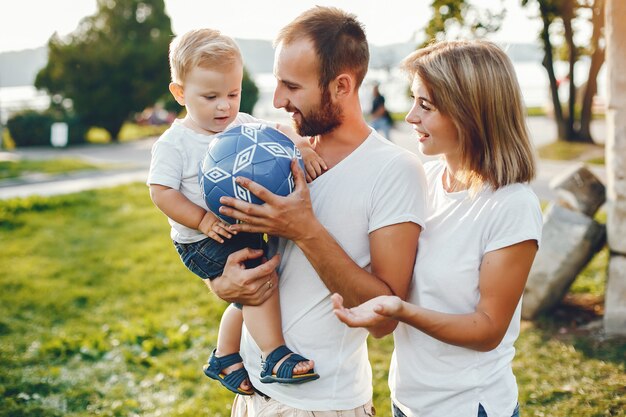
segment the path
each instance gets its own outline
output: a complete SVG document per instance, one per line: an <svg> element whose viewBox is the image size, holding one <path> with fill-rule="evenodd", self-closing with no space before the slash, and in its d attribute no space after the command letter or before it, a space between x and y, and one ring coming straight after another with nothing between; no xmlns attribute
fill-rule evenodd
<svg viewBox="0 0 626 417"><path fill-rule="evenodd" d="M102 188L133 182L145 182L150 162L150 149L156 138L149 138L132 142L98 145L84 145L63 149L42 148L22 149L12 152L0 151L0 160L17 158L36 159L45 159L65 157L78 158L97 164L118 164L120 168L109 170L78 172L56 176L45 176L41 175L13 180L0 181L0 199L38 195L45 196L77 192L89 189ZM549 188L550 181L564 172L574 168L577 163L539 160L537 179L530 184L541 200L553 200L556 194ZM547 143L554 137L555 126L548 118L535 117L527 119L535 146ZM418 152L418 144L409 126L404 123L397 123L391 135L392 140L399 145L419 155L424 160L429 159ZM607 181L604 166L591 166L591 170L603 181ZM596 123L593 127L597 138L604 134L604 123Z"/></svg>

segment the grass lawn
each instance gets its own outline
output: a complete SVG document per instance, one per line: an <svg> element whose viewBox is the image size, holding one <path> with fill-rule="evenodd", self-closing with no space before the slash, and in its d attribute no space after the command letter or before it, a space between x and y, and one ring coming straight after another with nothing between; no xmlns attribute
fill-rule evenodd
<svg viewBox="0 0 626 417"><path fill-rule="evenodd" d="M560 141L556 141L540 147L537 150L540 158L554 160L564 160L585 162L590 164L603 165L605 164L604 158L605 152L603 145Z"/></svg>
<svg viewBox="0 0 626 417"><path fill-rule="evenodd" d="M99 169L102 167L88 163L76 158L59 158L61 159L39 160L16 160L0 161L0 180L6 179L17 178L26 175L35 173L52 174L60 174L74 171Z"/></svg>
<svg viewBox="0 0 626 417"><path fill-rule="evenodd" d="M216 340L218 321L226 304L207 292L206 287L182 266L169 240L167 221L150 202L145 184L132 185L50 198L34 197L0 202L0 416L228 416L232 394L202 374L201 367ZM523 416L581 417L626 415L626 340L601 338L598 330L585 325L598 317L598 301L604 290L602 271L606 262L606 253L586 275L579 277L570 298L555 313L532 323L525 321L514 366L520 387L520 400ZM393 341L389 338L370 341L370 357L374 366L376 415L390 417L386 376ZM595 303L581 303L584 298L596 297Z"/></svg>
<svg viewBox="0 0 626 417"><path fill-rule="evenodd" d="M129 122L125 122L120 131L118 140L121 142L131 141L153 136L160 136L170 125L140 125ZM111 138L108 132L102 128L91 128L87 133L86 138L89 143L107 143L111 142Z"/></svg>

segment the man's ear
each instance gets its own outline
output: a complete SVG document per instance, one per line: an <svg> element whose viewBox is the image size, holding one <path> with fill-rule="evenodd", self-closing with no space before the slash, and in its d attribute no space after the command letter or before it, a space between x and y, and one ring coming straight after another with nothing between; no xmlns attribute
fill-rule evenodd
<svg viewBox="0 0 626 417"><path fill-rule="evenodd" d="M335 78L331 83L331 90L333 97L339 99L344 98L348 96L352 93L355 86L355 80L350 74L346 73L342 73Z"/></svg>
<svg viewBox="0 0 626 417"><path fill-rule="evenodd" d="M175 99L181 106L185 106L184 94L184 90L182 86L181 85L177 83L171 82L169 85L169 90Z"/></svg>

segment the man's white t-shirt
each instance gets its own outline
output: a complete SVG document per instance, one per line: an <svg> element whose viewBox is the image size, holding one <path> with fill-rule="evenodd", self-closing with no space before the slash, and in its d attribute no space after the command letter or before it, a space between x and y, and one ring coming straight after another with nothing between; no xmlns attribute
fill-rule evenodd
<svg viewBox="0 0 626 417"><path fill-rule="evenodd" d="M207 210L207 206L203 199L198 179L199 166L206 153L209 143L217 136L199 133L183 125L182 119L176 119L170 128L164 132L152 147L152 157L147 184L158 184L178 190L191 202ZM198 230L189 228L168 218L171 228L170 236L174 241L184 244L196 242L208 237ZM240 113L229 127L245 123L267 123L245 113Z"/></svg>
<svg viewBox="0 0 626 417"><path fill-rule="evenodd" d="M466 191L448 193L443 189L442 181L445 165L441 160L425 164L429 192L430 208L425 230L421 233L411 289L407 301L425 308L445 313L462 314L474 312L479 299L479 267L485 253L528 240L540 241L543 221L539 201L527 184L513 184L494 191L487 187L472 199ZM520 332L521 299L503 339L493 351L481 352L440 342L408 325L400 323L394 333L395 349L392 359L389 382L394 403L409 417L439 417L443 416L476 417L480 402L490 417L511 417L517 402L517 387L511 364L515 352L514 343Z"/></svg>
<svg viewBox="0 0 626 417"><path fill-rule="evenodd" d="M299 385L264 384L259 381L261 353L251 336L244 327L241 350L251 381L256 388L278 401L291 407L311 411L340 410L353 409L366 403L372 396L372 374L367 352L366 340L368 332L363 329L353 329L340 322L333 313L329 291L300 249L292 242L281 239L279 250L282 256L279 271L279 283L283 331L287 346L306 357L315 361L315 369L321 379ZM314 213L319 220L346 252L361 267L369 271L370 263L369 233L386 226L407 222L413 222L423 227L426 214L426 184L423 168L418 158L372 132L360 146L333 168L319 177L309 185Z"/></svg>

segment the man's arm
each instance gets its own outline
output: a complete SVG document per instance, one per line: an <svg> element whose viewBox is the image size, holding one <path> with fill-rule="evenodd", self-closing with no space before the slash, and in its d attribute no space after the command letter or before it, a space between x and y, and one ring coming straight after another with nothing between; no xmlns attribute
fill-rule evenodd
<svg viewBox="0 0 626 417"><path fill-rule="evenodd" d="M528 240L484 254L480 267L479 285L480 297L475 311L464 314L453 314L440 312L424 308L401 300L397 297L380 297L353 308L343 308L341 298L333 294L334 311L338 318L351 327L362 327L369 328L378 325L387 318L391 318L402 321L442 342L484 352L495 349L500 343L505 335L523 292L525 284L537 250L537 241Z"/></svg>
<svg viewBox="0 0 626 417"><path fill-rule="evenodd" d="M245 178L237 178L238 183L248 189L266 203L262 205L254 205L228 197L222 197L220 212L242 221L242 224L233 225L233 230L251 232L263 232L274 235L279 235L292 240L299 246L330 291L340 293L348 306L357 305L375 296L393 294L405 298L411 278L421 228L416 224L407 222L381 228L370 234L371 272L364 270L354 262L315 217L302 171L292 162L292 168L296 185L294 192L286 197L276 196L261 186Z"/></svg>

